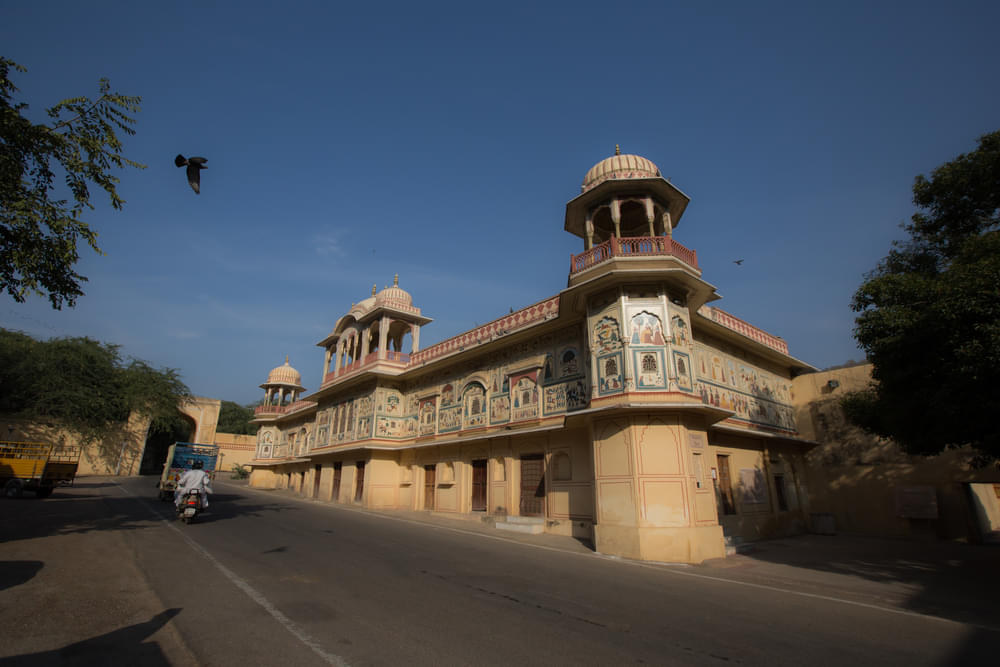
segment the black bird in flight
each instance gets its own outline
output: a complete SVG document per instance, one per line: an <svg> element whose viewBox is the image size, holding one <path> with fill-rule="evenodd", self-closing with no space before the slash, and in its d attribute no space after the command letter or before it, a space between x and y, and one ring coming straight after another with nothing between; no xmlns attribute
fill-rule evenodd
<svg viewBox="0 0 1000 667"><path fill-rule="evenodd" d="M734 260L734 263L741 266L744 260L742 259L738 259L740 260Z"/></svg>
<svg viewBox="0 0 1000 667"><path fill-rule="evenodd" d="M204 165L208 160L202 157L191 157L186 159L180 154L175 157L175 166L180 167L187 166L186 174L189 184L196 194L200 194L200 170L208 168Z"/></svg>

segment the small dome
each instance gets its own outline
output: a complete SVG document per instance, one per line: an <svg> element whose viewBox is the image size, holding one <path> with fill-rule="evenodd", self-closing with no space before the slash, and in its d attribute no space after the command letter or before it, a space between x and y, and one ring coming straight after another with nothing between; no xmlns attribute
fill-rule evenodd
<svg viewBox="0 0 1000 667"><path fill-rule="evenodd" d="M376 297L376 304L401 305L408 307L412 307L413 301L410 294L398 286L398 273L394 278L393 286L383 289Z"/></svg>
<svg viewBox="0 0 1000 667"><path fill-rule="evenodd" d="M287 355L284 365L274 368L268 375L267 384L277 384L299 386L301 381L301 374L289 364Z"/></svg>
<svg viewBox="0 0 1000 667"><path fill-rule="evenodd" d="M599 162L588 171L582 183L582 191L585 192L608 180L617 179L632 179L661 178L660 170L653 162L641 156L621 153L616 145L616 154Z"/></svg>

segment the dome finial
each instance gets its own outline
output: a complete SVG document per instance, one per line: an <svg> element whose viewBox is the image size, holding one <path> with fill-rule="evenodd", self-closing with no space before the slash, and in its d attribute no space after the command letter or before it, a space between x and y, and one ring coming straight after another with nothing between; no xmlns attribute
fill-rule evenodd
<svg viewBox="0 0 1000 667"><path fill-rule="evenodd" d="M377 284L373 284L372 290L371 292L371 296L375 297L377 290Z"/></svg>
<svg viewBox="0 0 1000 667"><path fill-rule="evenodd" d="M394 275L394 280L393 285L394 287L398 287L398 280L399 278L398 273Z"/></svg>
<svg viewBox="0 0 1000 667"><path fill-rule="evenodd" d="M289 363L289 357L287 354L286 357L285 364L288 365Z"/></svg>
<svg viewBox="0 0 1000 667"><path fill-rule="evenodd" d="M620 147L618 144L616 144L615 149L615 155L619 155L621 154Z"/></svg>

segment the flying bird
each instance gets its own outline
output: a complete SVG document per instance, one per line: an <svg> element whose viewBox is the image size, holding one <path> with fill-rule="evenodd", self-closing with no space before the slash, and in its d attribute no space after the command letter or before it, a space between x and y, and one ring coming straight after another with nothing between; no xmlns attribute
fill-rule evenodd
<svg viewBox="0 0 1000 667"><path fill-rule="evenodd" d="M175 157L175 166L180 167L187 166L186 174L189 184L196 194L200 194L200 170L208 168L204 166L208 159L201 157L191 157L186 159L180 154Z"/></svg>
<svg viewBox="0 0 1000 667"><path fill-rule="evenodd" d="M734 263L741 266L744 260L742 259L738 259L740 260L734 260Z"/></svg>

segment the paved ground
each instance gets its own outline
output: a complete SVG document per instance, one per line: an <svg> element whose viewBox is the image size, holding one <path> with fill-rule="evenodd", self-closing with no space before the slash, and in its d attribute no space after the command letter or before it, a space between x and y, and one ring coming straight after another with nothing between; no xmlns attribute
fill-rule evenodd
<svg viewBox="0 0 1000 667"><path fill-rule="evenodd" d="M113 649L116 664L199 665L171 621L179 610L157 595L134 559L137 540L149 549L148 523L122 510L126 503L117 479L81 477L74 488L61 490L45 501L0 499L0 666L101 665ZM758 543L750 552L693 566L615 561L632 567L656 569L692 582L720 582L763 592L779 592L808 606L811 598L861 612L880 610L902 617L927 616L971 631L967 651L981 658L983 646L1000 646L1000 548L952 543L879 540L842 536L812 536ZM481 521L420 512L371 511L339 506L335 510L377 516L389 522L430 524L434 531L453 531L482 540L484 552L490 541L517 542L586 559L604 558L579 540L551 535L524 535L501 532ZM219 481L218 486L257 497L262 508L279 501L324 506L290 492L247 489L245 484ZM971 656L960 652L947 664L959 664ZM155 480L149 479L151 497Z"/></svg>
<svg viewBox="0 0 1000 667"><path fill-rule="evenodd" d="M634 563L639 567L670 568L694 577L708 577L757 586L788 590L804 596L818 596L943 618L1000 632L1000 545L973 545L956 541L920 541L876 538L848 535L803 535L790 538L753 543L742 553L694 566L668 563ZM487 522L440 513L351 509L391 519L430 524L442 528L482 534L484 538L516 541L540 547L603 557L595 552L591 544L577 539L550 534L530 535L497 531ZM288 490L248 490L252 492L284 498L298 502L324 504Z"/></svg>

